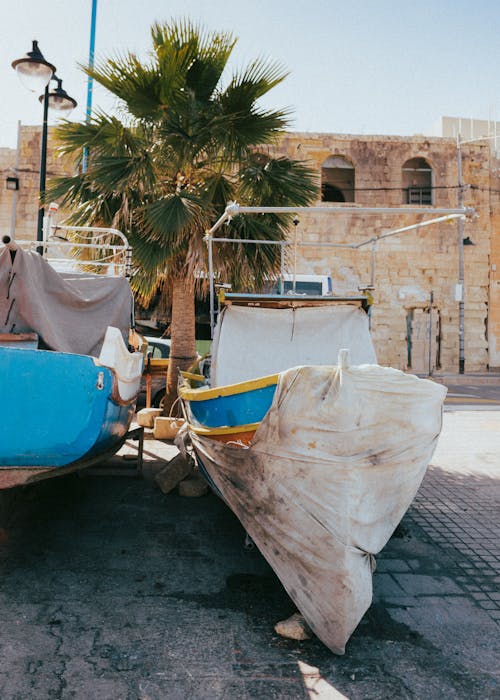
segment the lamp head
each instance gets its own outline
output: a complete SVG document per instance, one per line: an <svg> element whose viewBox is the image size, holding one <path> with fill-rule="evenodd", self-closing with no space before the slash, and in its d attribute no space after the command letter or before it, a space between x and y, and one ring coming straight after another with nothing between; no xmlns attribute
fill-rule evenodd
<svg viewBox="0 0 500 700"><path fill-rule="evenodd" d="M55 73L56 69L54 65L46 61L38 46L38 42L33 39L32 46L32 50L28 52L22 57L13 61L11 65L15 70L24 86L29 90L33 92L43 92Z"/></svg>
<svg viewBox="0 0 500 700"><path fill-rule="evenodd" d="M68 114L77 106L76 100L68 95L66 91L62 87L62 80L56 77L57 83L57 87L52 91L48 93L48 107L51 109ZM46 95L41 95L38 99L42 104Z"/></svg>

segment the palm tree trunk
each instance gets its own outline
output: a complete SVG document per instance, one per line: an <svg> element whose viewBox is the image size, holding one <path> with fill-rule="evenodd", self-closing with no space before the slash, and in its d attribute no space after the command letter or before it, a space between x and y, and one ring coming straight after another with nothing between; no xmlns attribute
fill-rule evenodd
<svg viewBox="0 0 500 700"><path fill-rule="evenodd" d="M194 281L190 276L187 280L180 276L172 279L171 345L167 379L167 388L163 411L164 415L169 415L173 403L177 397L177 388L179 371L188 369L196 360L195 327L195 304Z"/></svg>

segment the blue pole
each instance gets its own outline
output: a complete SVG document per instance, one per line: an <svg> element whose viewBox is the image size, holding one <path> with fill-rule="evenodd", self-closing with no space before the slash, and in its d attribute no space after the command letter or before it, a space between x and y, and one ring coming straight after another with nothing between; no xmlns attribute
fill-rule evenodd
<svg viewBox="0 0 500 700"><path fill-rule="evenodd" d="M96 29L97 0L92 0L91 24L90 33L89 60L89 67L93 69L94 63L95 39ZM93 79L90 75L88 78L87 91L86 124L90 123L92 107ZM86 173L88 161L88 147L84 148L82 163L82 171Z"/></svg>

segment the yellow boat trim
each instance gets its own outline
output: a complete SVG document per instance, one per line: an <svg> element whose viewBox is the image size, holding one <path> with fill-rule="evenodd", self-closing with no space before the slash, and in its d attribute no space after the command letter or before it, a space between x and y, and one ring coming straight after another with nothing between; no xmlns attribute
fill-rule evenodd
<svg viewBox="0 0 500 700"><path fill-rule="evenodd" d="M182 399L193 401L203 401L226 396L234 395L274 385L278 383L279 374L275 374L256 379L209 389L203 388L193 389L182 385L179 389L179 394Z"/></svg>
<svg viewBox="0 0 500 700"><path fill-rule="evenodd" d="M209 436L216 435L238 434L241 433L255 431L260 424L259 422L250 424L240 425L232 427L227 427L210 428L198 426L189 423L190 430L199 435Z"/></svg>
<svg viewBox="0 0 500 700"><path fill-rule="evenodd" d="M181 371L180 373L183 378L189 380L200 382L204 382L206 379L204 375L199 375L201 374L185 371Z"/></svg>
<svg viewBox="0 0 500 700"><path fill-rule="evenodd" d="M144 362L145 369L149 366L153 369L165 369L165 372L168 368L169 362L169 358L150 358Z"/></svg>

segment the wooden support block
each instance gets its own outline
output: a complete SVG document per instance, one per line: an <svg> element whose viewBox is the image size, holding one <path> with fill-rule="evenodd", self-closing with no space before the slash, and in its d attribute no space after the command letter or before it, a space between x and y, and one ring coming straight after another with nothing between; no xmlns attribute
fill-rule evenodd
<svg viewBox="0 0 500 700"><path fill-rule="evenodd" d="M154 479L158 486L159 486L163 493L169 493L184 479L192 473L194 465L192 460L186 460L183 456L179 454L171 460L167 464L161 471L157 473Z"/></svg>
<svg viewBox="0 0 500 700"><path fill-rule="evenodd" d="M158 408L144 408L137 412L136 417L137 424L143 427L150 428L154 428L154 422L157 417L161 416L162 410Z"/></svg>
<svg viewBox="0 0 500 700"><path fill-rule="evenodd" d="M190 476L179 483L179 495L186 497L200 497L206 495L208 491L208 486L204 479L199 474L195 473Z"/></svg>

